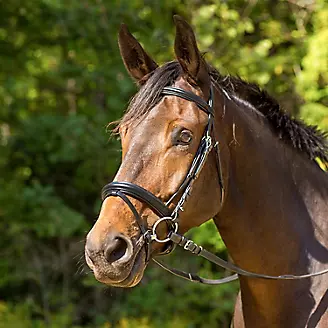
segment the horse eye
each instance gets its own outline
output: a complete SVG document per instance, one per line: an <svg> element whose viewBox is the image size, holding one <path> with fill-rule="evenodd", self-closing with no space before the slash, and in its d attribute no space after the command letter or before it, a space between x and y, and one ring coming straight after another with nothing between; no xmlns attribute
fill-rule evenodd
<svg viewBox="0 0 328 328"><path fill-rule="evenodd" d="M180 133L178 140L179 143L182 144L190 144L190 143L192 140L192 133L188 130L182 130Z"/></svg>

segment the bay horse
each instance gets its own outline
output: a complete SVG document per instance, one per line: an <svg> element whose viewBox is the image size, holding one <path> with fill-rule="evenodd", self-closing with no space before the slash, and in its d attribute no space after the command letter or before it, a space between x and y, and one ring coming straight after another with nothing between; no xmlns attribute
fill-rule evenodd
<svg viewBox="0 0 328 328"><path fill-rule="evenodd" d="M316 164L316 158L328 165L328 145L324 134L298 120L292 118L281 109L277 101L256 85L235 77L223 76L206 62L198 49L194 33L190 25L178 16L174 16L176 28L175 49L176 60L159 67L123 24L119 33L119 48L127 70L140 87L117 128L122 141L122 162L113 182L104 187L103 202L99 217L87 237L85 249L86 261L99 281L112 286L131 287L138 284L150 259L172 251L175 244L237 272L240 282L240 292L237 297L232 325L236 328L272 328L328 327L328 240L328 175ZM213 218L235 264L222 261L182 235L190 229L199 225ZM209 282L197 276L172 269L167 269L192 281Z"/></svg>

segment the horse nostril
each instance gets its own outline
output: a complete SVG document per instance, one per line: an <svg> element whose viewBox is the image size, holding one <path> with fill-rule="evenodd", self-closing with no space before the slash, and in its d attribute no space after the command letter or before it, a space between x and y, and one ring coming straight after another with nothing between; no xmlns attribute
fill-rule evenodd
<svg viewBox="0 0 328 328"><path fill-rule="evenodd" d="M131 241L127 238L123 236L118 236L114 238L105 246L104 253L106 260L111 264L117 261L123 262L125 259L127 262L132 255L131 248Z"/></svg>

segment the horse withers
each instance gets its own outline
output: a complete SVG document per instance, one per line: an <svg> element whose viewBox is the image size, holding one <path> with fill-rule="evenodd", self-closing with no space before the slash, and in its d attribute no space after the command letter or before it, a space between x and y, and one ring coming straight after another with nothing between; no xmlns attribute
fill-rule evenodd
<svg viewBox="0 0 328 328"><path fill-rule="evenodd" d="M104 187L102 208L98 220L88 234L85 249L86 261L99 281L112 286L131 287L139 284L150 258L173 251L173 245L177 244L218 264L226 265L239 274L240 292L237 298L233 322L235 328L250 327L298 328L303 327L328 327L328 270L328 175L315 163L318 158L323 164L328 165L328 147L325 135L284 113L274 99L256 85L237 78L223 76L205 62L198 49L192 28L180 16L175 16L176 31L175 48L176 60L159 67L123 25L119 33L119 45L124 64L140 88L117 127L122 141L122 163L113 182ZM212 218L217 226L235 264L223 264L214 256L183 236L189 229L200 225ZM206 281L197 276L185 275L187 279L202 282Z"/></svg>

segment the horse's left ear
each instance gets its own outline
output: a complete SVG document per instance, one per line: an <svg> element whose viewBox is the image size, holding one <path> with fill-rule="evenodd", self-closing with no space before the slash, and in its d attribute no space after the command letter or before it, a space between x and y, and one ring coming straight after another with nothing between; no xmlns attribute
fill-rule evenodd
<svg viewBox="0 0 328 328"><path fill-rule="evenodd" d="M208 71L208 67L205 61L202 57L198 49L196 41L195 35L191 26L183 19L179 15L174 15L174 20L176 27L175 50L176 57L181 66L186 74L191 78L192 78L193 82L200 86L202 89L208 87L210 83L210 77Z"/></svg>
<svg viewBox="0 0 328 328"><path fill-rule="evenodd" d="M158 66L154 60L149 56L139 43L129 31L125 24L121 24L118 36L118 41L121 55L125 66L130 75L140 84L142 84L142 79L148 74L157 68Z"/></svg>

